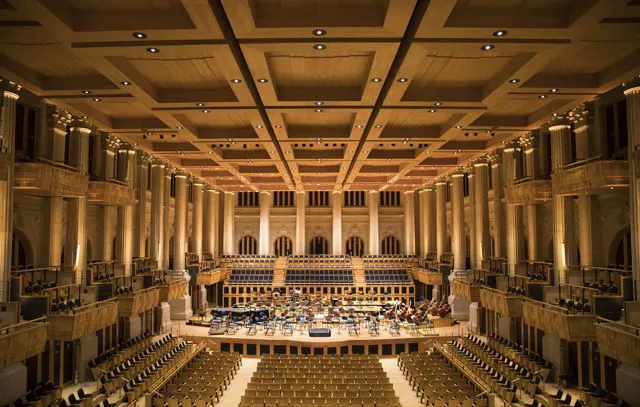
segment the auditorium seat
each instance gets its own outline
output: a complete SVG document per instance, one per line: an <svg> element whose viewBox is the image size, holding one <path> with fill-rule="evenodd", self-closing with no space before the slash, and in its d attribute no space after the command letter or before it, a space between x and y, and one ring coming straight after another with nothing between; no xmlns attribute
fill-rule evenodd
<svg viewBox="0 0 640 407"><path fill-rule="evenodd" d="M395 269L373 270L365 269L365 277L366 283L371 285L390 284L407 284L411 282L411 281L407 272L406 269Z"/></svg>
<svg viewBox="0 0 640 407"><path fill-rule="evenodd" d="M332 269L287 269L285 276L285 285L354 285L353 273L352 270Z"/></svg>
<svg viewBox="0 0 640 407"><path fill-rule="evenodd" d="M273 281L274 272L273 270L259 269L232 269L229 275L229 284L252 285L271 285Z"/></svg>

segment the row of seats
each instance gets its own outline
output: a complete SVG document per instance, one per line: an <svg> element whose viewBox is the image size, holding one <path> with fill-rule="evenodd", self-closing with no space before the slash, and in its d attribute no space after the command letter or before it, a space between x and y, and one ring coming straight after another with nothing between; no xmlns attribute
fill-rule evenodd
<svg viewBox="0 0 640 407"><path fill-rule="evenodd" d="M353 270L329 269L317 270L299 269L287 269L285 276L285 285L354 285Z"/></svg>
<svg viewBox="0 0 640 407"><path fill-rule="evenodd" d="M28 281L24 288L24 294L30 295L41 294L43 290L53 288L57 286L56 281L47 281L37 280L36 282Z"/></svg>
<svg viewBox="0 0 640 407"><path fill-rule="evenodd" d="M50 313L59 313L73 310L73 309L81 306L81 300L78 298L74 299L56 298L52 301L50 308Z"/></svg>
<svg viewBox="0 0 640 407"><path fill-rule="evenodd" d="M113 347L89 362L89 366L91 370L94 380L98 380L102 373L100 372L110 370L120 363L151 344L152 338L151 333L147 330L142 334L127 340L117 346Z"/></svg>
<svg viewBox="0 0 640 407"><path fill-rule="evenodd" d="M480 392L460 371L450 364L448 360L441 354L437 352L430 353L419 353L401 354L398 359L400 369L416 394L426 406L450 406L448 405L467 407L488 405L486 397L477 398L474 396Z"/></svg>
<svg viewBox="0 0 640 407"><path fill-rule="evenodd" d="M526 366L529 370L534 371L540 376L543 382L545 383L553 367L553 363L544 359L542 356L533 352L529 351L521 345L499 335L492 335L487 337L487 344L497 351L513 360L519 364Z"/></svg>
<svg viewBox="0 0 640 407"><path fill-rule="evenodd" d="M411 281L407 272L406 269L390 269L388 270L365 270L365 280L367 284L406 284L411 282Z"/></svg>
<svg viewBox="0 0 640 407"><path fill-rule="evenodd" d="M560 298L558 301L558 305L570 311L585 313L592 313L592 307L586 298L575 297L577 298Z"/></svg>
<svg viewBox="0 0 640 407"><path fill-rule="evenodd" d="M352 263L350 255L292 255L287 257L287 268L345 268L350 267Z"/></svg>
<svg viewBox="0 0 640 407"><path fill-rule="evenodd" d="M55 386L50 382L46 383L39 383L23 397L16 399L14 403L15 407L40 406L53 406L57 405L61 397L61 388Z"/></svg>
<svg viewBox="0 0 640 407"><path fill-rule="evenodd" d="M256 270L246 269L233 269L229 275L229 284L244 284L249 285L253 284L264 285L268 285L272 284L273 280L274 272L271 268L271 270L254 269Z"/></svg>

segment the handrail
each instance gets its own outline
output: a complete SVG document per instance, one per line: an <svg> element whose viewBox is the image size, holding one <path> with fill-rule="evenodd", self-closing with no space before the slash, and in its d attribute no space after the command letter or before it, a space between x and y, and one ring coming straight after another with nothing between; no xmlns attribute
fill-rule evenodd
<svg viewBox="0 0 640 407"><path fill-rule="evenodd" d="M91 176L89 181L92 182L96 181L103 182L107 182L116 184L124 186L128 186L127 182L119 180L120 179L110 177L100 176Z"/></svg>
<svg viewBox="0 0 640 407"><path fill-rule="evenodd" d="M97 308L108 303L117 301L116 297L105 300L99 301L92 303L73 308L73 309L66 311L65 313L55 314L53 315L58 315L63 316L67 315L70 313L75 314L86 311L93 308Z"/></svg>
<svg viewBox="0 0 640 407"><path fill-rule="evenodd" d="M79 169L70 165L50 160L41 157L37 157L35 161L36 162L42 163L56 167L61 169L79 173Z"/></svg>
<svg viewBox="0 0 640 407"><path fill-rule="evenodd" d="M600 317L597 317L596 323L600 325L607 324L607 328L614 330L623 334L638 338L640 338L640 327L638 327L617 321L615 321Z"/></svg>
<svg viewBox="0 0 640 407"><path fill-rule="evenodd" d="M515 180L514 180L512 185L516 185L532 181L541 181L546 180L546 181L550 180L550 176L548 175L538 175L534 176L528 176L519 178Z"/></svg>
<svg viewBox="0 0 640 407"><path fill-rule="evenodd" d="M20 322L16 324L11 325L0 328L0 337L7 336L26 330L30 328L35 325L47 324L46 317L41 317L32 320Z"/></svg>
<svg viewBox="0 0 640 407"><path fill-rule="evenodd" d="M534 300L529 298L522 298L522 302L532 303L541 307L542 308L550 309L551 311L555 312L569 316L574 315L579 315L586 314L583 312L577 312L574 310L570 310L561 306L541 301Z"/></svg>
<svg viewBox="0 0 640 407"><path fill-rule="evenodd" d="M598 161L602 161L602 157L601 155L597 155L597 156L590 157L585 159L576 161L565 165L562 168L562 170L566 170L575 168L592 163Z"/></svg>

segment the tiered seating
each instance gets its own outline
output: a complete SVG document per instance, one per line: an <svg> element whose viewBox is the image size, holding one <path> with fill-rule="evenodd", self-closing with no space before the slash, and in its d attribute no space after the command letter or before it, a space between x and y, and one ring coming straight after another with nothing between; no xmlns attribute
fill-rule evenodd
<svg viewBox="0 0 640 407"><path fill-rule="evenodd" d="M368 407L383 406L401 406L392 386L377 357L361 355L337 356L321 356L301 355L297 356L271 355L263 358L254 374L240 403L240 407L267 406L310 406L314 405L331 406L364 406Z"/></svg>
<svg viewBox="0 0 640 407"><path fill-rule="evenodd" d="M239 354L228 354L201 352L192 360L188 363L166 387L161 396L154 396L153 401L153 407L192 407L203 407L210 406L220 401L221 396L236 374L242 362Z"/></svg>
<svg viewBox="0 0 640 407"><path fill-rule="evenodd" d="M545 383L553 366L552 362L546 360L539 355L536 354L527 350L522 346L500 336L491 336L487 338L487 344L492 348L523 366L527 368L531 371L537 372L543 382Z"/></svg>
<svg viewBox="0 0 640 407"><path fill-rule="evenodd" d="M38 383L33 389L27 393L25 397L17 399L14 403L15 407L37 406L40 407L57 406L60 401L61 393L60 387L56 387L50 382L46 383Z"/></svg>
<svg viewBox="0 0 640 407"><path fill-rule="evenodd" d="M146 331L144 334L130 339L117 346L110 349L93 360L88 363L91 370L94 380L99 380L99 377L103 374L102 372L111 370L119 364L151 345L153 340L150 332Z"/></svg>
<svg viewBox="0 0 640 407"><path fill-rule="evenodd" d="M385 269L381 270L365 270L365 279L367 284L375 285L382 284L407 284L411 282L408 274L406 269Z"/></svg>
<svg viewBox="0 0 640 407"><path fill-rule="evenodd" d="M285 276L285 285L354 285L353 270L343 270L339 269L335 270L329 269L324 270L312 269L287 269Z"/></svg>
<svg viewBox="0 0 640 407"><path fill-rule="evenodd" d="M581 394L587 406L609 406L630 407L631 405L626 401L619 399L616 394L599 387L592 382L587 388L581 388ZM582 407L582 403L579 399L574 406ZM553 396L557 396L560 392Z"/></svg>
<svg viewBox="0 0 640 407"><path fill-rule="evenodd" d="M225 255L221 257L221 263L230 267L237 268L268 268L273 269L275 262L276 257L271 255Z"/></svg>
<svg viewBox="0 0 640 407"><path fill-rule="evenodd" d="M366 269L377 268L398 268L405 267L406 262L410 259L416 258L415 256L399 255L368 255L362 257L364 265Z"/></svg>
<svg viewBox="0 0 640 407"><path fill-rule="evenodd" d="M352 264L351 260L351 256L347 255L295 255L287 257L287 268L294 268L350 268Z"/></svg>
<svg viewBox="0 0 640 407"><path fill-rule="evenodd" d="M273 270L259 269L252 270L250 269L233 269L229 275L229 284L254 285L271 285L273 281L274 272Z"/></svg>
<svg viewBox="0 0 640 407"><path fill-rule="evenodd" d="M398 361L398 365L417 395L426 406L433 406L442 407L451 405L464 407L481 406L487 406L487 397L475 398L480 391L462 374L439 352L433 353L420 353L400 354Z"/></svg>

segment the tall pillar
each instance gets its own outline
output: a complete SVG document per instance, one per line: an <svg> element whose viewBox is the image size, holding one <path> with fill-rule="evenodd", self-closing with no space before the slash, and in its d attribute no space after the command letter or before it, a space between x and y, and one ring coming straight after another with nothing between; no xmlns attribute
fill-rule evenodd
<svg viewBox="0 0 640 407"><path fill-rule="evenodd" d="M162 269L165 267L163 254L164 248L164 213L163 209L164 201L164 172L165 166L160 163L153 163L151 170L151 195L152 193L151 206L150 237L150 255L153 260L157 262L158 269Z"/></svg>
<svg viewBox="0 0 640 407"><path fill-rule="evenodd" d="M37 158L42 158L56 162L64 163L65 155L66 124L71 119L71 115L54 105L47 104L42 113L43 114L42 121L47 124L46 131L37 132L36 152Z"/></svg>
<svg viewBox="0 0 640 407"><path fill-rule="evenodd" d="M424 220L425 218L423 238L424 244L424 254L426 257L427 253L436 251L436 225L437 221L436 208L436 193L434 187L429 187L423 191L425 191Z"/></svg>
<svg viewBox="0 0 640 407"><path fill-rule="evenodd" d="M217 253L217 244L218 218L219 196L219 192L212 189L205 190L204 205L204 211L203 215L204 219L203 240L203 251L210 253L211 255L215 257Z"/></svg>
<svg viewBox="0 0 640 407"><path fill-rule="evenodd" d="M260 228L259 231L259 255L269 255L271 246L270 241L270 217L271 197L271 193L263 190L259 195L260 218L259 223Z"/></svg>
<svg viewBox="0 0 640 407"><path fill-rule="evenodd" d="M184 271L185 269L186 237L187 215L187 179L186 175L180 174L175 175L175 192L174 215L173 266L173 270Z"/></svg>
<svg viewBox="0 0 640 407"><path fill-rule="evenodd" d="M627 114L629 142L628 151L630 175L630 199L632 263L635 292L635 300L637 300L640 289L640 86L635 86L624 91L627 101Z"/></svg>
<svg viewBox="0 0 640 407"><path fill-rule="evenodd" d="M57 196L43 198L43 212L42 255L38 267L57 266L61 265L62 238L64 206L64 198Z"/></svg>
<svg viewBox="0 0 640 407"><path fill-rule="evenodd" d="M493 197L494 229L493 227L494 253L494 257L504 257L506 252L505 249L505 238L504 206L502 199L504 191L503 188L503 169L500 154L492 154L490 157L492 175Z"/></svg>
<svg viewBox="0 0 640 407"><path fill-rule="evenodd" d="M202 261L203 243L203 183L194 183L193 186L192 211L192 235L193 251L198 255L198 259Z"/></svg>
<svg viewBox="0 0 640 407"><path fill-rule="evenodd" d="M137 167L135 173L135 181L136 197L137 201L135 209L134 238L134 256L139 257L147 257L147 254L145 250L146 236L146 222L147 194L148 172L148 163L149 157L141 151L138 151L137 158Z"/></svg>
<svg viewBox="0 0 640 407"><path fill-rule="evenodd" d="M295 254L301 255L305 255L306 239L305 218L306 196L304 191L296 191L296 195L295 199L296 203L296 235L295 250Z"/></svg>
<svg viewBox="0 0 640 407"><path fill-rule="evenodd" d="M414 191L405 191L404 196L404 215L405 237L405 254L410 255L416 255L415 221L414 195Z"/></svg>
<svg viewBox="0 0 640 407"><path fill-rule="evenodd" d="M235 205L235 194L232 192L225 192L224 199L224 232L223 251L225 255L230 255L234 254L235 241L234 240L234 227Z"/></svg>
<svg viewBox="0 0 640 407"><path fill-rule="evenodd" d="M369 200L369 255L380 255L379 247L380 247L379 233L378 198L377 200L378 194L376 191L370 191Z"/></svg>
<svg viewBox="0 0 640 407"><path fill-rule="evenodd" d="M133 205L126 205L117 207L117 213L116 256L122 265L125 275L130 275L133 254L134 236L134 209ZM118 151L118 170L117 172L119 181L126 183L128 187L133 188L134 186L136 152L132 149L123 148Z"/></svg>
<svg viewBox="0 0 640 407"><path fill-rule="evenodd" d="M466 246L465 235L464 212L464 174L459 173L452 176L452 248L454 259L454 271L466 271Z"/></svg>
<svg viewBox="0 0 640 407"><path fill-rule="evenodd" d="M522 207L512 204L508 204L506 208L507 240L507 252L509 273L515 276L516 267L519 261L523 259L524 250L523 227ZM504 173L505 184L509 185L516 181L516 166L517 168L516 148L510 147L503 150Z"/></svg>
<svg viewBox="0 0 640 407"><path fill-rule="evenodd" d="M342 246L342 192L338 191L332 191L332 222L333 226L332 241L332 253L335 255L339 255L343 254ZM376 199L378 195L370 195L370 199Z"/></svg>
<svg viewBox="0 0 640 407"><path fill-rule="evenodd" d="M172 176L171 169L167 168L164 173L164 177L163 181L164 187L163 194L164 198L163 203L163 221L162 248L163 246L162 255L163 262L162 260L163 269L169 269L170 265L170 260L173 249L171 242L172 232L173 217L171 217L171 182Z"/></svg>
<svg viewBox="0 0 640 407"><path fill-rule="evenodd" d="M554 268L556 275L556 282L565 283L568 266L575 265L577 256L575 240L573 206L573 199L569 196L553 195L552 200L553 206L554 240ZM549 129L551 134L552 158L552 170L554 174L560 172L565 165L569 163L571 154L571 129L569 123L565 121L556 121Z"/></svg>
<svg viewBox="0 0 640 407"><path fill-rule="evenodd" d="M423 258L426 257L427 251L426 224L426 215L427 201L426 203L427 195L426 190L420 190L418 193L418 201L419 205L418 214L418 234L420 243L420 247L418 252L419 256Z"/></svg>
<svg viewBox="0 0 640 407"><path fill-rule="evenodd" d="M436 244L438 261L445 252L447 245L447 227L446 204L447 182L438 182L436 185L436 210L437 214L436 227L437 242Z"/></svg>
<svg viewBox="0 0 640 407"><path fill-rule="evenodd" d="M112 206L105 206L107 205L101 207L101 223L99 227L101 228L101 246L100 259L104 261L111 261L114 257L114 247L113 243L114 237L114 222L117 216L116 207Z"/></svg>
<svg viewBox="0 0 640 407"><path fill-rule="evenodd" d="M489 258L490 250L489 216L488 193L488 164L484 162L474 164L475 178L475 208L476 258L477 268L482 268L482 261Z"/></svg>
<svg viewBox="0 0 640 407"><path fill-rule="evenodd" d="M469 237L468 243L470 247L464 249L469 252L470 263L470 267L473 268L476 266L477 256L477 250L478 250L475 237L476 233L475 195L475 178L473 166L468 166L464 168L464 170L467 176L468 184L468 196L467 200L468 204L468 214L465 212L465 218L467 229L465 229L465 245L467 241L466 238L467 234ZM463 184L464 186L464 179Z"/></svg>

